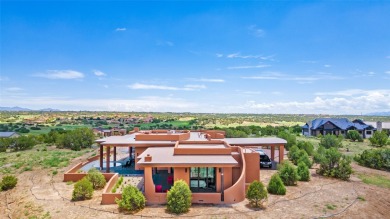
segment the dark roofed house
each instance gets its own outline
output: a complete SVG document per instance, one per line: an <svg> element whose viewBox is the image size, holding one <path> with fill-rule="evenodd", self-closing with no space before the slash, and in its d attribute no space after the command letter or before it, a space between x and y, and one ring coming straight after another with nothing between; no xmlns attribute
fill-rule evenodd
<svg viewBox="0 0 390 219"><path fill-rule="evenodd" d="M20 135L15 132L0 132L0 138L9 138L20 137L18 136Z"/></svg>
<svg viewBox="0 0 390 219"><path fill-rule="evenodd" d="M319 134L324 135L328 134L337 135L342 135L345 137L349 130L357 130L362 138L367 138L371 137L373 133L376 129L371 125L366 125L361 119L357 119L352 122L345 118L319 118L307 123L302 127L302 134L305 136L318 136Z"/></svg>

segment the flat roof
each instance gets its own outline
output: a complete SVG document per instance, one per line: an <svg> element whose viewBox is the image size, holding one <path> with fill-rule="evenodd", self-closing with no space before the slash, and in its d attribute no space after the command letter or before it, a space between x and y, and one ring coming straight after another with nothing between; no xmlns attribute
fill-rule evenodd
<svg viewBox="0 0 390 219"><path fill-rule="evenodd" d="M223 144L178 144L178 148L225 148L227 147Z"/></svg>
<svg viewBox="0 0 390 219"><path fill-rule="evenodd" d="M194 166L198 165L205 166L209 165L210 167L219 165L224 166L235 166L239 163L230 155L174 155L174 147L153 147L147 149L140 155L136 158L141 158L136 164L142 165L165 166L163 165L176 166L185 165ZM149 162L144 162L144 157L148 155L152 156L152 160Z"/></svg>
<svg viewBox="0 0 390 219"><path fill-rule="evenodd" d="M147 145L152 146L157 145L155 146L162 145L174 145L177 141L154 141L150 140L146 141L136 141L135 136L140 133L132 133L134 134L129 134L122 136L109 136L95 141L102 144L102 145L119 146L121 145L126 146ZM264 138L234 138L214 139L212 140L217 140L226 141L230 145L243 145L250 146L263 145L261 146L268 145L276 145L285 144L288 142L283 139L275 137L266 137ZM190 139L183 141L208 141L201 132L190 132ZM185 144L179 144L182 145L187 145ZM209 145L214 145L213 143Z"/></svg>
<svg viewBox="0 0 390 219"><path fill-rule="evenodd" d="M224 140L230 145L254 145L252 146L259 145L273 145L277 144L278 145L287 143L287 141L281 138L273 137L267 137L265 138L226 138L222 140Z"/></svg>

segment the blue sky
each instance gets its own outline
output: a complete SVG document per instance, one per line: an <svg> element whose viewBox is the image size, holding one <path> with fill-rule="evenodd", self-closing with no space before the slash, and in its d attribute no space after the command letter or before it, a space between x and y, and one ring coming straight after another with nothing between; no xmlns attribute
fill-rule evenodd
<svg viewBox="0 0 390 219"><path fill-rule="evenodd" d="M1 1L1 45L0 106L18 106L38 109L50 107L65 110L91 110L238 113L300 113L355 114L390 110L390 1L334 1L330 2L314 1L264 1L250 2L228 1L166 2L88 1L41 2L31 1Z"/></svg>

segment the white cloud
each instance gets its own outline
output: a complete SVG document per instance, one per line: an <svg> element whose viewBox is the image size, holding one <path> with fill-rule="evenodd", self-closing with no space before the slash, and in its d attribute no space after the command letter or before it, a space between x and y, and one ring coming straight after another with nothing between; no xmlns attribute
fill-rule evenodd
<svg viewBox="0 0 390 219"><path fill-rule="evenodd" d="M10 87L5 89L6 91L15 92L21 91L25 90L19 87Z"/></svg>
<svg viewBox="0 0 390 219"><path fill-rule="evenodd" d="M156 42L156 45L159 46L174 46L174 43L170 41L160 41L160 40Z"/></svg>
<svg viewBox="0 0 390 219"><path fill-rule="evenodd" d="M186 85L183 87L177 87L161 85L154 85L138 83L134 83L136 84L128 85L128 88L138 90L140 89L145 90L181 90L190 91L204 89L207 87L204 85Z"/></svg>
<svg viewBox="0 0 390 219"><path fill-rule="evenodd" d="M325 64L324 67L329 68L332 66L328 64Z"/></svg>
<svg viewBox="0 0 390 219"><path fill-rule="evenodd" d="M224 83L225 81L224 79L210 78L198 78L200 79L194 78L189 78L189 80L193 81L204 82L219 83Z"/></svg>
<svg viewBox="0 0 390 219"><path fill-rule="evenodd" d="M218 53L214 55L217 55L215 56L219 58L223 57L223 54Z"/></svg>
<svg viewBox="0 0 390 219"><path fill-rule="evenodd" d="M277 102L271 103L259 103L255 101L248 101L243 107L250 111L254 111L265 113L269 112L272 113L307 113L348 114L355 114L366 113L376 111L390 110L390 90L359 90L359 92L355 92L355 94L359 93L362 95L354 95L346 97L329 97L325 98L316 96L312 101L306 101L302 102L298 101ZM343 93L346 91L337 91L337 93Z"/></svg>
<svg viewBox="0 0 390 219"><path fill-rule="evenodd" d="M84 78L84 74L80 72L72 70L49 70L45 73L39 74L34 75L37 77L41 77L51 79L79 79Z"/></svg>
<svg viewBox="0 0 390 219"><path fill-rule="evenodd" d="M250 34L251 34L257 37L263 37L265 35L265 31L264 30L257 27L257 25L250 25L248 28Z"/></svg>
<svg viewBox="0 0 390 219"><path fill-rule="evenodd" d="M117 28L114 30L118 32L119 31L126 31L128 29L124 28Z"/></svg>
<svg viewBox="0 0 390 219"><path fill-rule="evenodd" d="M103 72L98 70L93 70L93 72L96 76L101 77L105 76L107 75Z"/></svg>
<svg viewBox="0 0 390 219"><path fill-rule="evenodd" d="M389 74L390 74L390 71L387 71L384 73Z"/></svg>
<svg viewBox="0 0 390 219"><path fill-rule="evenodd" d="M261 68L269 67L272 65L261 64L259 65L255 65L249 66L251 65L243 66L237 66L227 67L227 69L246 69Z"/></svg>
<svg viewBox="0 0 390 219"><path fill-rule="evenodd" d="M338 76L334 76L330 74L326 73L319 73L315 75L307 76L291 76L289 75L276 72L266 72L262 74L256 76L252 76L240 77L244 79L266 80L275 80L292 81L296 81L299 83L310 83L315 81L324 80L341 80L345 78Z"/></svg>
<svg viewBox="0 0 390 219"><path fill-rule="evenodd" d="M275 61L274 57L275 55L266 56L262 55L241 55L241 53L239 52L235 53L233 53L225 55L225 57L229 58L233 58L250 59L259 59L267 61ZM221 55L216 57L221 57L224 55L222 54L218 54Z"/></svg>
<svg viewBox="0 0 390 219"><path fill-rule="evenodd" d="M109 88L109 86L107 85L103 85L104 88Z"/></svg>
<svg viewBox="0 0 390 219"><path fill-rule="evenodd" d="M206 86L204 85L185 85L185 86L184 90L189 89L190 90L205 89L206 89Z"/></svg>
<svg viewBox="0 0 390 219"><path fill-rule="evenodd" d="M361 89L346 89L348 90L344 90L329 92L316 92L315 95L320 96L345 96L349 97L354 96L365 95L382 94L386 94L390 95L390 90L386 89L365 90Z"/></svg>

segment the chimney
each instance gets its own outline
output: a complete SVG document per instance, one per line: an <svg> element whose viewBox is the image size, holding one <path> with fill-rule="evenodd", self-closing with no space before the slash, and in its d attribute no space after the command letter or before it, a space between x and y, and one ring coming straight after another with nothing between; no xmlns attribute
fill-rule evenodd
<svg viewBox="0 0 390 219"><path fill-rule="evenodd" d="M381 121L377 121L377 128L376 126L377 130L378 131L382 131L382 122Z"/></svg>
<svg viewBox="0 0 390 219"><path fill-rule="evenodd" d="M147 154L147 156L145 156L144 160L145 158L145 162L151 162L152 160L152 156L149 155L151 154Z"/></svg>

